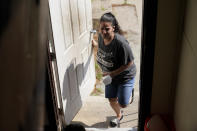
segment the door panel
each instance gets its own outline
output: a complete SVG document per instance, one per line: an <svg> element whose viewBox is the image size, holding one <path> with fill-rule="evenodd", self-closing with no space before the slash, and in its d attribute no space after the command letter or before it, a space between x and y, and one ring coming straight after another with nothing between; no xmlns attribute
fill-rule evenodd
<svg viewBox="0 0 197 131"><path fill-rule="evenodd" d="M78 12L79 20L80 34L81 35L85 32L87 28L86 27L86 15L85 8L85 4L84 0L78 0Z"/></svg>
<svg viewBox="0 0 197 131"><path fill-rule="evenodd" d="M68 69L69 85L70 83L69 87L70 91L70 94L72 94L71 101L75 99L76 99L79 94L78 86L76 74L75 65L75 60L73 60L70 65Z"/></svg>
<svg viewBox="0 0 197 131"><path fill-rule="evenodd" d="M75 5L77 5L77 0L70 0L71 15L73 22L72 20L73 29L74 43L76 43L80 40L79 39L78 37L80 33L79 24L78 9L77 7L79 7Z"/></svg>
<svg viewBox="0 0 197 131"><path fill-rule="evenodd" d="M86 17L87 21L86 19L87 23L87 27L88 29L92 28L92 13L88 13L91 9L92 11L91 4L91 0L85 0L86 8Z"/></svg>
<svg viewBox="0 0 197 131"><path fill-rule="evenodd" d="M90 31L92 28L91 5L90 0L50 0L50 9L52 25L53 32L54 38L54 43L56 52L56 56L58 68L60 87L61 96L62 100L64 117L66 123L64 124L69 124L81 107L84 100L90 94L94 87L95 81L94 59L92 51L91 42L91 37Z"/></svg>
<svg viewBox="0 0 197 131"><path fill-rule="evenodd" d="M66 47L67 48L73 44L72 35L72 30L71 19L70 12L70 8L69 4L70 4L68 0L61 0L60 2L62 15L63 27L64 36Z"/></svg>
<svg viewBox="0 0 197 131"><path fill-rule="evenodd" d="M86 66L86 63L88 63L88 57L89 55L88 48L85 48L83 52L82 50L82 58L84 63L83 66L84 73L83 71L84 75L83 73L84 81L85 83L90 75L88 71L89 67L90 66Z"/></svg>

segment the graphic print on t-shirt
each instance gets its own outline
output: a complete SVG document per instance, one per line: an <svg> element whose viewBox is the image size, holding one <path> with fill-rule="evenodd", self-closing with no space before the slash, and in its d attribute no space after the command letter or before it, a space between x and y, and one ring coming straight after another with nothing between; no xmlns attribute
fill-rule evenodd
<svg viewBox="0 0 197 131"><path fill-rule="evenodd" d="M114 64L111 59L112 59L113 55L113 53L111 52L106 52L99 48L97 54L97 58L96 56L97 60L97 61L103 71L107 71L110 69L108 68L113 68Z"/></svg>

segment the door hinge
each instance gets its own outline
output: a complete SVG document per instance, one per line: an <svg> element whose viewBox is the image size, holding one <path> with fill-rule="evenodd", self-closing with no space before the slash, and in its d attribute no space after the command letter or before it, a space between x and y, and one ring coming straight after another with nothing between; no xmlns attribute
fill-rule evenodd
<svg viewBox="0 0 197 131"><path fill-rule="evenodd" d="M64 113L63 114L63 109L59 108L58 107L59 115L63 115Z"/></svg>
<svg viewBox="0 0 197 131"><path fill-rule="evenodd" d="M56 54L55 53L51 53L50 51L50 60L52 61L56 60Z"/></svg>
<svg viewBox="0 0 197 131"><path fill-rule="evenodd" d="M49 55L50 61L52 61L56 60L56 55L55 51L54 46L51 42L49 39L49 53L50 57Z"/></svg>

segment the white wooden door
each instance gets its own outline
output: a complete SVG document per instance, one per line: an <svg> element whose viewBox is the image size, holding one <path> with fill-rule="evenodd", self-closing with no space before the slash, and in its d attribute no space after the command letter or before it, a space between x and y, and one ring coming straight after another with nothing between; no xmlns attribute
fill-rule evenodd
<svg viewBox="0 0 197 131"><path fill-rule="evenodd" d="M49 0L52 26L56 55L58 70L61 96L59 101L62 101L65 124L69 124L81 107L84 100L90 94L94 87L95 82L95 78L94 59L92 50L91 41L92 37L90 31L92 28L92 17L91 0Z"/></svg>

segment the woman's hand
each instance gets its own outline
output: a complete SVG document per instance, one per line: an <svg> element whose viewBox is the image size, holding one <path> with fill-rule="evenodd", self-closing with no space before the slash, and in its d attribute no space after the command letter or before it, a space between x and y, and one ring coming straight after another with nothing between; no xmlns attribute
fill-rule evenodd
<svg viewBox="0 0 197 131"><path fill-rule="evenodd" d="M114 73L112 72L103 72L103 74L101 75L105 76L109 75L110 77L114 77Z"/></svg>
<svg viewBox="0 0 197 131"><path fill-rule="evenodd" d="M110 75L110 72L103 72L102 76L104 77L105 76Z"/></svg>
<svg viewBox="0 0 197 131"><path fill-rule="evenodd" d="M94 47L98 47L98 44L93 38L92 43L93 48Z"/></svg>
<svg viewBox="0 0 197 131"><path fill-rule="evenodd" d="M119 68L113 71L109 72L103 72L103 76L105 76L109 75L113 78L114 77L122 72L133 64L133 61L129 62L127 65L123 65Z"/></svg>

